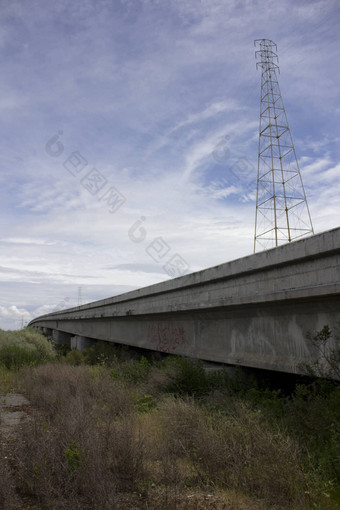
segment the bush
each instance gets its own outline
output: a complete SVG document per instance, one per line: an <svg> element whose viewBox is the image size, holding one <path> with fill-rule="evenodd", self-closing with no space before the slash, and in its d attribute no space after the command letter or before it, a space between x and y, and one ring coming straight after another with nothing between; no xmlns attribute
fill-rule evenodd
<svg viewBox="0 0 340 510"><path fill-rule="evenodd" d="M112 378L126 382L129 382L134 384L138 384L146 382L151 368L150 362L143 356L142 356L139 361L135 360L130 360L115 364L114 368L112 368L110 372Z"/></svg>
<svg viewBox="0 0 340 510"><path fill-rule="evenodd" d="M9 369L17 369L26 365L35 365L55 359L56 355L50 342L40 333L26 329L18 331L6 331L0 330L0 365L1 365Z"/></svg>
<svg viewBox="0 0 340 510"><path fill-rule="evenodd" d="M263 499L269 504L286 505L290 507L307 503L307 498L304 493L308 488L307 480L303 472L300 452L297 443L285 434L271 431L263 421L261 413L253 411L239 403L232 414L223 416L210 415L198 407L194 400L168 399L160 407L160 421L165 432L166 442L162 439L163 443L162 448L168 450L161 455L166 459L182 457L190 461L196 478L196 482L203 486L209 485L215 487L232 488L255 497Z"/></svg>
<svg viewBox="0 0 340 510"><path fill-rule="evenodd" d="M327 324L319 331L314 333L308 332L307 338L316 355L316 359L311 363L300 364L300 368L307 374L312 377L317 377L329 379L335 379L340 380L340 348L332 347L332 343L333 333ZM333 345L339 345L339 338L337 341L333 343Z"/></svg>
<svg viewBox="0 0 340 510"><path fill-rule="evenodd" d="M287 400L284 411L283 417L283 421L292 436L297 438L305 452L313 459L313 463L320 476L326 481L331 481L340 484L340 386L326 381L316 381L309 385L298 385L293 396Z"/></svg>
<svg viewBox="0 0 340 510"><path fill-rule="evenodd" d="M166 359L165 366L168 371L170 378L170 382L167 387L168 392L178 395L200 396L209 391L210 387L208 379L201 362L187 358L177 357L170 357Z"/></svg>
<svg viewBox="0 0 340 510"><path fill-rule="evenodd" d="M26 425L16 442L16 461L18 468L20 492L35 498L41 506L48 505L52 508L107 509L115 508L117 491L134 491L144 476L144 458L143 437L134 414L133 395L130 391L111 379L107 371L101 367L72 367L65 365L50 365L32 369L27 369L24 376L27 393L32 403L44 413Z"/></svg>
<svg viewBox="0 0 340 510"><path fill-rule="evenodd" d="M26 369L23 375L23 385L28 397L32 403L42 409L49 419L54 419L56 415L71 413L80 405L88 412L95 412L98 419L105 417L108 413L120 416L131 414L133 408L131 391L116 382L112 381L108 371L101 367L69 366L62 364L43 365L35 369Z"/></svg>
<svg viewBox="0 0 340 510"><path fill-rule="evenodd" d="M65 358L65 362L71 365L76 365L76 366L85 364L87 360L83 352L75 349L73 349L66 353Z"/></svg>
<svg viewBox="0 0 340 510"><path fill-rule="evenodd" d="M109 367L114 366L119 362L130 361L133 359L138 360L140 357L135 349L130 349L127 345L120 344L116 344L109 342L97 340L92 346L82 351L85 358L86 362L91 365L101 364Z"/></svg>

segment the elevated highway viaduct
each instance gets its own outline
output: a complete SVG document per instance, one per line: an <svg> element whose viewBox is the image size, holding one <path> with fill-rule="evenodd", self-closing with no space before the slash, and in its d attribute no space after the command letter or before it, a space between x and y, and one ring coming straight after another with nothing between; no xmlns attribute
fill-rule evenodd
<svg viewBox="0 0 340 510"><path fill-rule="evenodd" d="M81 348L98 339L152 350L178 354L211 361L291 373L301 373L300 363L309 363L316 359L318 354L307 338L309 332L314 333L327 324L333 332L329 347L340 349L340 227L272 249L124 294L73 308L52 313L35 318L28 326L39 328L52 335L56 343L71 343L72 347Z"/></svg>

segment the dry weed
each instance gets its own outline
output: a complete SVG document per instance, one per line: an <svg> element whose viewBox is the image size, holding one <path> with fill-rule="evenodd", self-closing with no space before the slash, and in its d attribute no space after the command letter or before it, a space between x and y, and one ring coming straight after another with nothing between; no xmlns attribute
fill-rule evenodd
<svg viewBox="0 0 340 510"><path fill-rule="evenodd" d="M11 510L15 510L19 508L19 501L15 491L15 479L11 470L8 457L5 438L0 434L0 508ZM0 419L1 421L1 414Z"/></svg>
<svg viewBox="0 0 340 510"><path fill-rule="evenodd" d="M190 482L195 482L203 486L209 485L238 490L251 496L265 500L267 504L284 506L296 505L303 509L308 503L305 493L307 484L303 471L299 451L295 442L283 433L275 433L263 424L260 413L252 411L242 404L236 406L236 410L230 416L210 415L198 407L193 400L169 399L160 405L160 423L164 432L160 449L164 470L168 475L168 484L175 483L173 472L177 466L176 476L181 472L178 468L178 458L181 457L190 461L194 475Z"/></svg>
<svg viewBox="0 0 340 510"><path fill-rule="evenodd" d="M26 371L25 382L31 401L42 410L42 418L27 425L17 442L16 459L21 490L35 497L41 505L48 504L55 508L112 510L122 508L122 501L134 500L132 508L169 509L195 508L186 491L192 486L194 494L207 488L212 491L236 491L258 501L263 499L265 508L308 508L305 494L306 482L301 465L300 454L296 443L285 434L273 431L264 423L261 414L253 411L243 404L235 403L228 415L206 411L192 398L158 397L157 407L145 413L136 413L134 403L137 393L131 389L131 383L124 384L110 378L106 369L81 366L52 365ZM239 508L226 503L214 503L213 498L206 503L206 508Z"/></svg>

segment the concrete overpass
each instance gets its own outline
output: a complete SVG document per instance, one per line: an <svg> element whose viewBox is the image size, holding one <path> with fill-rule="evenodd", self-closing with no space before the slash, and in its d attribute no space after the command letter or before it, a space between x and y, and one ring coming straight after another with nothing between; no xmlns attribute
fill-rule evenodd
<svg viewBox="0 0 340 510"><path fill-rule="evenodd" d="M51 334L57 343L70 343L75 348L82 348L97 339L218 362L300 374L299 363L310 363L317 355L307 338L308 332L316 332L327 324L333 330L332 347L340 349L340 227L317 235L178 278L81 306L41 316L30 322L29 326L40 328Z"/></svg>

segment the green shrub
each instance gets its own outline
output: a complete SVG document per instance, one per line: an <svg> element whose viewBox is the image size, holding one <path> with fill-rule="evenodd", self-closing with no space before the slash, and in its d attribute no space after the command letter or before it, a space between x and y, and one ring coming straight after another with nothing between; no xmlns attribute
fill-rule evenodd
<svg viewBox="0 0 340 510"><path fill-rule="evenodd" d="M66 363L77 366L80 365L85 364L87 360L85 355L81 351L74 349L73 349L66 354L65 359Z"/></svg>
<svg viewBox="0 0 340 510"><path fill-rule="evenodd" d="M136 397L135 405L138 412L142 413L146 413L150 411L156 407L156 402L152 396L153 395L145 394L140 395L140 394Z"/></svg>
<svg viewBox="0 0 340 510"><path fill-rule="evenodd" d="M71 348L70 345L66 344L59 344L53 343L53 346L57 356L57 358L62 360L71 352Z"/></svg>
<svg viewBox="0 0 340 510"><path fill-rule="evenodd" d="M0 330L0 365L1 365L9 369L17 369L26 365L35 365L53 360L56 356L55 352L51 343L41 334L41 333L27 329L16 331L6 331Z"/></svg>
<svg viewBox="0 0 340 510"><path fill-rule="evenodd" d="M178 395L183 395L200 396L209 391L210 387L208 378L201 362L198 361L180 357L171 357L166 360L166 367L169 371L170 381L167 387L168 392Z"/></svg>
<svg viewBox="0 0 340 510"><path fill-rule="evenodd" d="M65 447L64 452L68 467L71 471L73 471L79 468L82 462L84 462L84 454L77 444L73 443L70 443Z"/></svg>
<svg viewBox="0 0 340 510"><path fill-rule="evenodd" d="M308 333L307 338L317 357L310 363L301 363L299 366L305 373L312 377L317 377L329 379L335 379L340 380L340 349L331 346L332 342L333 333L328 325L324 325L320 331L312 333Z"/></svg>
<svg viewBox="0 0 340 510"><path fill-rule="evenodd" d="M132 359L133 351L129 352L129 350L127 346L115 344L110 342L102 341L98 340L90 347L84 350L83 352L86 359L86 363L93 365L99 364L107 366L111 366L115 365L119 361L126 361Z"/></svg>
<svg viewBox="0 0 340 510"><path fill-rule="evenodd" d="M287 400L282 417L283 422L289 431L291 435L297 438L303 448L313 460L314 466L325 481L331 480L340 486L340 386L326 381L316 381L309 385L298 385L293 396Z"/></svg>
<svg viewBox="0 0 340 510"><path fill-rule="evenodd" d="M110 371L112 379L115 379L136 384L139 384L147 381L148 376L150 372L151 367L150 363L143 355L140 360L133 360L125 361L120 363L116 363L114 367Z"/></svg>

